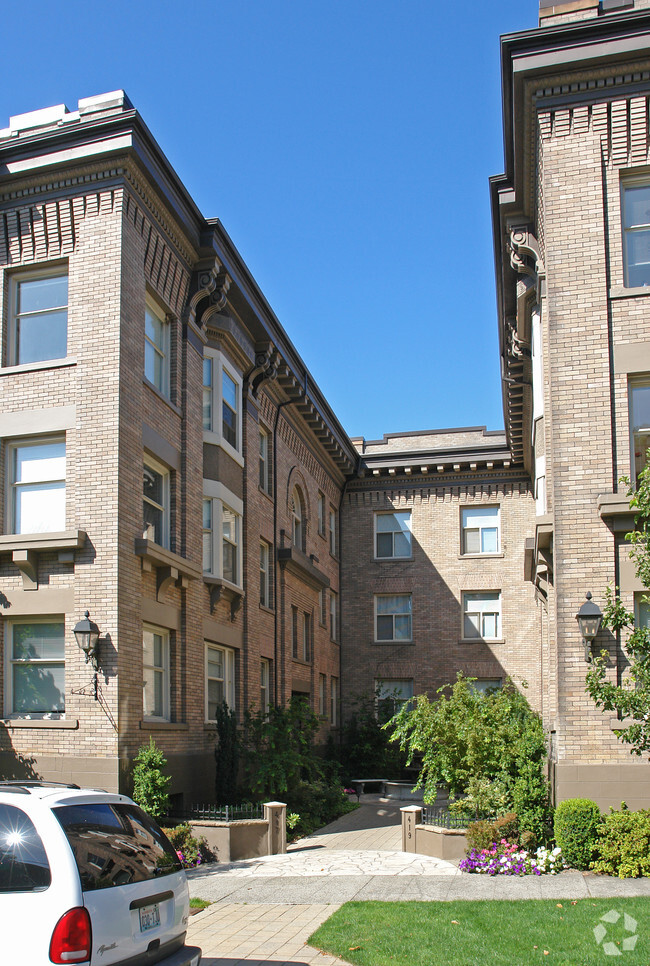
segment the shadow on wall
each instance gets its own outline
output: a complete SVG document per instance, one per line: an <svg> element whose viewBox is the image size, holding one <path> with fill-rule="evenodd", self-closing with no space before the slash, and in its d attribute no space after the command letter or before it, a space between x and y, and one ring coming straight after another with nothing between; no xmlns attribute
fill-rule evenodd
<svg viewBox="0 0 650 966"><path fill-rule="evenodd" d="M36 759L16 752L13 746L8 730L4 725L0 725L0 780L6 781L11 780L38 780L43 778L34 767Z"/></svg>

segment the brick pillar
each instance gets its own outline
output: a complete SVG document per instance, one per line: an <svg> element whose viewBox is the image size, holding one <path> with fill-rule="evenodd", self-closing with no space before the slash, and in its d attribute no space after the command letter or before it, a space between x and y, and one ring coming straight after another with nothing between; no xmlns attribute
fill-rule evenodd
<svg viewBox="0 0 650 966"><path fill-rule="evenodd" d="M407 806L400 809L402 821L402 851L415 853L416 849L415 834L415 826L422 823L422 807L418 806Z"/></svg>
<svg viewBox="0 0 650 966"><path fill-rule="evenodd" d="M278 802L270 802L264 804L264 814L269 827L268 840L268 853L269 855L286 853L286 804Z"/></svg>

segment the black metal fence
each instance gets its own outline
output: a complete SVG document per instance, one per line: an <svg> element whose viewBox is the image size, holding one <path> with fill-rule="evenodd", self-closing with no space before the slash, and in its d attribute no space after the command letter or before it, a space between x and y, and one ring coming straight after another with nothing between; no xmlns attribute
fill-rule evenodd
<svg viewBox="0 0 650 966"><path fill-rule="evenodd" d="M475 818L466 814L451 813L447 807L423 806L422 823L425 825L430 825L442 827L448 829L465 829L470 822L475 821Z"/></svg>
<svg viewBox="0 0 650 966"><path fill-rule="evenodd" d="M212 804L192 804L192 805L181 813L175 812L173 818L179 820L190 821L194 820L198 821L203 820L220 821L224 822L259 819L264 819L264 804L245 804L220 806Z"/></svg>

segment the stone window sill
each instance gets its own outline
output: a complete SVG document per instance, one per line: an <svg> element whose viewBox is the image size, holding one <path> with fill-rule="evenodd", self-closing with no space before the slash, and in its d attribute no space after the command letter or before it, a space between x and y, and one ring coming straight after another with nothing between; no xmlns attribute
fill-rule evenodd
<svg viewBox="0 0 650 966"><path fill-rule="evenodd" d="M182 722L173 722L149 719L142 719L139 724L140 730L155 731L189 731L189 724Z"/></svg>
<svg viewBox="0 0 650 966"><path fill-rule="evenodd" d="M174 553L146 538L135 538L135 555L142 557L142 570L149 572L156 571L156 596L159 601L161 595L170 585L179 585L186 588L190 580L197 579L202 575L201 570L186 558L178 554Z"/></svg>
<svg viewBox="0 0 650 966"><path fill-rule="evenodd" d="M48 729L71 730L77 730L79 726L78 719L45 719L5 718L1 723L8 729Z"/></svg>
<svg viewBox="0 0 650 966"><path fill-rule="evenodd" d="M500 638L496 639L482 638L461 638L458 643L463 645L472 644L504 644L506 639Z"/></svg>
<svg viewBox="0 0 650 966"><path fill-rule="evenodd" d="M65 357L67 358L52 360L44 360L40 362L4 367L0 369L0 376L6 376L31 372L35 372L49 369L71 367L77 364L76 357Z"/></svg>
<svg viewBox="0 0 650 966"><path fill-rule="evenodd" d="M13 561L21 572L24 588L30 590L38 589L38 558L41 553L58 553L59 562L74 564L75 551L83 547L86 541L86 533L82 529L56 532L29 534L12 534L0 536L0 554L11 552Z"/></svg>
<svg viewBox="0 0 650 966"><path fill-rule="evenodd" d="M618 285L610 287L609 298L611 299L634 298L640 296L650 296L650 286L628 287Z"/></svg>

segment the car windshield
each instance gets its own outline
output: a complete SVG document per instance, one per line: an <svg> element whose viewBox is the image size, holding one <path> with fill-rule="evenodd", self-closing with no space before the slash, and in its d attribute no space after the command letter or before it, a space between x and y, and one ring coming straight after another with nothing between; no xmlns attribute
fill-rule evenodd
<svg viewBox="0 0 650 966"><path fill-rule="evenodd" d="M57 807L53 811L63 829L73 851L84 892L144 881L179 871L181 864L174 849L158 825L137 806L118 803L89 803Z"/></svg>
<svg viewBox="0 0 650 966"><path fill-rule="evenodd" d="M20 809L12 805L0 804L0 893L45 890L51 883L50 867L43 843L29 817Z"/></svg>

